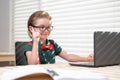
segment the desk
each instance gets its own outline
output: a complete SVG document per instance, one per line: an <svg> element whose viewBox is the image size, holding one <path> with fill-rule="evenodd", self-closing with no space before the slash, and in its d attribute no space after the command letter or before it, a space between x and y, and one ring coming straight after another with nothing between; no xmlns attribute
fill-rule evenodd
<svg viewBox="0 0 120 80"><path fill-rule="evenodd" d="M104 75L110 79L108 80L119 80L120 78L120 65L113 66L101 67L96 68L88 67L83 67L71 66L67 63L58 63L54 64L45 64L39 65L45 68L54 68L65 69L78 70L84 70L82 69L87 70L89 70L93 72L100 73ZM3 73L4 72L10 69L13 69L21 66L13 66L15 67L10 66L8 67L0 67L0 80Z"/></svg>
<svg viewBox="0 0 120 80"><path fill-rule="evenodd" d="M8 52L0 52L0 66L9 65L14 65L15 61L15 54Z"/></svg>
<svg viewBox="0 0 120 80"><path fill-rule="evenodd" d="M0 52L0 61L15 61L15 54L7 52Z"/></svg>

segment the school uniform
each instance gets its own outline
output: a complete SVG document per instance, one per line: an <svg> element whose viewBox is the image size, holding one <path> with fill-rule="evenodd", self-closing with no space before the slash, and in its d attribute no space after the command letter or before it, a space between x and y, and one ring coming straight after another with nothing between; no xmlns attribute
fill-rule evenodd
<svg viewBox="0 0 120 80"><path fill-rule="evenodd" d="M55 56L59 55L62 50L62 49L55 41L50 39L49 41L47 38L46 42L46 46L44 45L40 42L39 41L38 48L39 57L40 61L39 59L40 63L41 64L50 64L55 63ZM26 56L26 52L28 51L32 51L33 41L29 42L28 43L25 47L24 50L25 57Z"/></svg>

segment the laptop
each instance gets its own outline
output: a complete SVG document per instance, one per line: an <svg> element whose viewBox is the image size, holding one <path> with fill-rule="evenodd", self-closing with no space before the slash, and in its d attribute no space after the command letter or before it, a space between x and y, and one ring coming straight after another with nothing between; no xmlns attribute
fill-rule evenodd
<svg viewBox="0 0 120 80"><path fill-rule="evenodd" d="M120 64L120 32L110 32L96 31L98 32L94 32L94 62L71 62L68 64L75 66L81 66L96 67L109 66L116 65Z"/></svg>

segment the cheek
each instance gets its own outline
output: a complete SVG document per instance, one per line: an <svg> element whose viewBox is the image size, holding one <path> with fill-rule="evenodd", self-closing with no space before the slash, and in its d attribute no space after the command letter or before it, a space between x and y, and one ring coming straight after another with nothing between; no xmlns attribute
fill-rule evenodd
<svg viewBox="0 0 120 80"><path fill-rule="evenodd" d="M50 34L50 32L46 34L47 38Z"/></svg>
<svg viewBox="0 0 120 80"><path fill-rule="evenodd" d="M47 35L50 35L51 32L48 32Z"/></svg>
<svg viewBox="0 0 120 80"><path fill-rule="evenodd" d="M50 34L50 32L45 32L43 33L42 34L43 37L48 37Z"/></svg>

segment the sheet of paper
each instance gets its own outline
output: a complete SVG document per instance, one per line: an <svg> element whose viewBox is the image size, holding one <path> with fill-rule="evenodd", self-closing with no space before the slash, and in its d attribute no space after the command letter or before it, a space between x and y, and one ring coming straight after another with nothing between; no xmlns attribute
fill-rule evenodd
<svg viewBox="0 0 120 80"><path fill-rule="evenodd" d="M23 66L17 67L11 70L9 70L3 73L2 80L13 80L19 77L25 76L33 73L45 73L50 74L46 71L47 70L37 65L26 65L28 66Z"/></svg>
<svg viewBox="0 0 120 80"><path fill-rule="evenodd" d="M52 69L43 69L45 68L38 66L40 65L29 65L25 66L15 67L14 69L10 70L7 71L3 73L2 80L13 80L20 77L31 74L36 73L45 73L51 75L54 79L55 80L108 80L107 77L106 77L101 74L92 72L88 70L78 70L64 69L56 69L58 68L54 69L56 68Z"/></svg>
<svg viewBox="0 0 120 80"><path fill-rule="evenodd" d="M101 74L95 73L88 70L71 70L67 69L69 70L63 69L54 69L54 71L55 71L60 75L58 76L54 76L54 79L57 80L107 80L109 79Z"/></svg>

